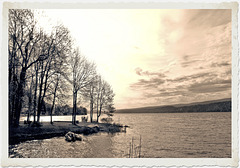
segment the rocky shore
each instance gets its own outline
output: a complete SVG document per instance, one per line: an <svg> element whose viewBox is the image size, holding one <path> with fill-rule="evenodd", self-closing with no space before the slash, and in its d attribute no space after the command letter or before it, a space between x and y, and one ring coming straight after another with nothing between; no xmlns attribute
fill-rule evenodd
<svg viewBox="0 0 240 168"><path fill-rule="evenodd" d="M21 123L19 127L17 128L11 128L10 126L9 133L9 144L11 145L15 144L29 140L44 139L60 136L65 136L66 133L71 132L78 134L88 135L91 134L100 132L104 132L111 133L120 132L123 130L123 126L118 124L97 123L79 123L75 125L73 125L69 122L54 122L53 125L47 122L43 122L41 126L37 127L32 127L29 125Z"/></svg>

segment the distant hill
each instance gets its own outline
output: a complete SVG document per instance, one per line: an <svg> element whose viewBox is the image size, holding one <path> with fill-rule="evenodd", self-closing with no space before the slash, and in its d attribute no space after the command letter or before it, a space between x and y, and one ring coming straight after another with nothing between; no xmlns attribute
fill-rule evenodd
<svg viewBox="0 0 240 168"><path fill-rule="evenodd" d="M222 100L218 100L201 102L186 104L180 104L164 106L156 106L146 107L127 109L120 109L115 112L118 113L174 113L193 112L231 112L231 99L220 99Z"/></svg>

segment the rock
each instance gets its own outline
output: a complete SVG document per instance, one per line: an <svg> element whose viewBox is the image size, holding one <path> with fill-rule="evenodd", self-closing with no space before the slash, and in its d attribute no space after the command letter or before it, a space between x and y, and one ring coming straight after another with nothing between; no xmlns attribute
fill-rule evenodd
<svg viewBox="0 0 240 168"><path fill-rule="evenodd" d="M65 140L69 142L71 142L74 141L72 142L76 141L76 137L75 133L71 132L68 132L65 136Z"/></svg>
<svg viewBox="0 0 240 168"><path fill-rule="evenodd" d="M76 135L76 140L81 141L82 141L82 136L78 134L74 134Z"/></svg>
<svg viewBox="0 0 240 168"><path fill-rule="evenodd" d="M78 134L76 134L72 132L68 132L65 136L65 140L69 142L73 142L77 140L80 141L82 141L82 136Z"/></svg>

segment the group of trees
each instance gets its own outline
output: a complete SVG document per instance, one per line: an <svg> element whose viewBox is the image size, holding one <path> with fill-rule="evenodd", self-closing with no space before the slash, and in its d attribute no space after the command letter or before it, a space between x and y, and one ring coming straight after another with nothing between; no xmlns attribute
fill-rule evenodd
<svg viewBox="0 0 240 168"><path fill-rule="evenodd" d="M52 124L52 115L56 103L62 104L60 103L68 102L69 94L72 96L73 104L72 123L76 125L76 116L78 95L89 101L90 107L90 119L92 123L93 110L97 112L97 122L103 110L110 110L114 109L113 104L114 93L111 87L96 71L96 65L81 54L78 48L74 48L73 40L68 29L61 24L53 27L51 32L46 32L42 27L38 25L34 17L34 11L26 9L11 9L9 12L9 34L8 38L9 64L9 77L9 125L19 126L20 115L24 107L27 111L28 117L33 114L33 122L36 123L40 121L41 112L44 110L45 102L51 104L50 113Z"/></svg>

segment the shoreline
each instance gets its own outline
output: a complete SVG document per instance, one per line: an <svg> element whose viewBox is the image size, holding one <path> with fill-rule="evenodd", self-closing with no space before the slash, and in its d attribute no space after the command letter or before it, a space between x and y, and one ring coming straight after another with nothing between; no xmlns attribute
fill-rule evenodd
<svg viewBox="0 0 240 168"><path fill-rule="evenodd" d="M9 128L9 145L14 145L24 141L42 139L46 139L60 136L64 136L67 133L71 131L72 132L78 134L88 135L100 132L112 133L121 132L124 126L117 124L99 123L95 123L81 122L75 125L74 125L69 121L70 122L66 122L62 121L64 122L54 122L52 126L49 122L41 122L42 126L38 127L32 127L27 124L23 124L23 122L20 123L19 127L16 128L12 127Z"/></svg>

